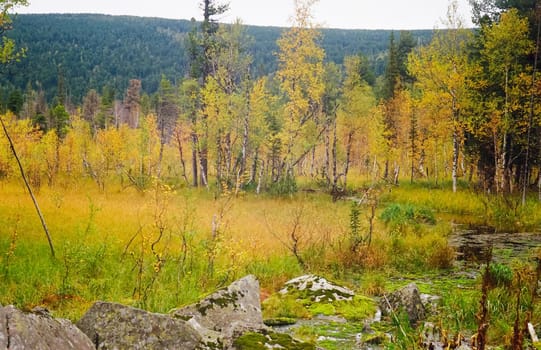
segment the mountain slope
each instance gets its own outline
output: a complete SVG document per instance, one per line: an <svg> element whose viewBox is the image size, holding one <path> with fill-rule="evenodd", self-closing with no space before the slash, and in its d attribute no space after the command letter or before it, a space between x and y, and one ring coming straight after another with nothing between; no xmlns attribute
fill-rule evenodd
<svg viewBox="0 0 541 350"><path fill-rule="evenodd" d="M156 91L162 74L172 80L177 80L185 76L187 62L183 42L193 25L190 21L182 20L89 14L38 14L15 16L14 30L9 33L19 46L27 48L27 57L20 62L1 69L0 84L4 91L15 88L24 90L29 82L35 88L39 85L45 90L48 99L55 95L60 75L64 81L71 99L77 103L91 87L99 91L106 85L112 87L120 97L131 78L141 79L144 91L151 93ZM329 60L342 63L344 56L361 53L368 57L376 73L381 74L384 68L385 53L388 46L390 31L380 30L349 30L323 29L322 45ZM246 31L253 39L251 54L254 58L253 69L254 75L268 74L276 70L276 41L284 29L276 27L246 26ZM429 39L432 31L416 31L412 34L426 43Z"/></svg>

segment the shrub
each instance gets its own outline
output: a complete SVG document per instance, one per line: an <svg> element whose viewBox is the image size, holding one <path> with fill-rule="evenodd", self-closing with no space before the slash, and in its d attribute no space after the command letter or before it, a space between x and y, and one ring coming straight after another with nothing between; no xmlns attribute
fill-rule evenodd
<svg viewBox="0 0 541 350"><path fill-rule="evenodd" d="M422 207L417 207L410 204L405 204L393 203L385 208L379 218L390 228L391 232L401 234L405 233L410 226L417 230L421 224L428 224L432 225L436 223L436 221L433 213L430 209Z"/></svg>
<svg viewBox="0 0 541 350"><path fill-rule="evenodd" d="M272 195L278 196L291 195L298 191L296 180L293 176L287 175L286 177L282 178L275 182L271 183L267 191Z"/></svg>
<svg viewBox="0 0 541 350"><path fill-rule="evenodd" d="M428 258L428 265L431 267L441 269L448 269L452 267L455 259L455 249L447 244L447 242L443 243L438 241L435 245Z"/></svg>

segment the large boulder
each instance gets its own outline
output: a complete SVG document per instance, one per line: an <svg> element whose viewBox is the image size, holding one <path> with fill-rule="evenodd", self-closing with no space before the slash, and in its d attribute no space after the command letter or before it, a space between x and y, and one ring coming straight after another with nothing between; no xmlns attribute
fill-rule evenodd
<svg viewBox="0 0 541 350"><path fill-rule="evenodd" d="M225 350L240 349L257 350L252 346L254 339L259 343L264 337L269 346L276 347L282 344L287 344L285 348L304 349L313 349L309 345L295 340L289 336L275 333L263 324L259 294L259 284L256 278L250 275L235 282L228 287L220 290L195 304L173 311L168 315L151 313L134 308L112 303L98 302L94 304L76 325L94 342L97 349L166 349L201 350L221 349ZM295 347L289 346L295 343Z"/></svg>
<svg viewBox="0 0 541 350"><path fill-rule="evenodd" d="M44 309L36 309L34 313L24 313L13 306L8 306L4 307L0 307L0 349L62 350L74 349L85 350L96 349L89 338L68 320L52 318L48 312Z"/></svg>
<svg viewBox="0 0 541 350"><path fill-rule="evenodd" d="M329 303L335 301L346 300L351 301L355 295L353 291L347 288L333 284L324 278L316 275L305 275L293 279L287 282L284 287L280 292L283 295L291 294L297 296L301 299L308 299L312 302L320 303L318 302Z"/></svg>
<svg viewBox="0 0 541 350"><path fill-rule="evenodd" d="M421 298L421 295L417 286L414 282L390 294L388 294L382 297L379 305L383 315L390 315L397 312L402 309L407 313L411 325L415 325L426 318L426 311Z"/></svg>
<svg viewBox="0 0 541 350"><path fill-rule="evenodd" d="M173 310L171 314L173 317L187 321L204 335L210 338L218 334L227 349L233 340L242 334L248 331L256 331L265 329L263 322L261 311L259 283L254 275L249 275L231 284L226 288L221 289L202 300L192 305L179 309Z"/></svg>
<svg viewBox="0 0 541 350"><path fill-rule="evenodd" d="M182 349L189 350L213 348L214 347L205 347L202 337L194 327L183 320L173 318L167 315L158 314L114 303L96 302L77 323L78 327L91 339L97 349Z"/></svg>

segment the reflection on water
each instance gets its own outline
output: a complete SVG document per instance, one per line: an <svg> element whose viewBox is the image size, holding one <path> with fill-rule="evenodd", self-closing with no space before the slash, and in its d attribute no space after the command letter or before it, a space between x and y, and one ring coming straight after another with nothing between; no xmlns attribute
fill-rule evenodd
<svg viewBox="0 0 541 350"><path fill-rule="evenodd" d="M449 238L449 244L454 247L457 253L457 259L469 263L482 263L486 262L491 246L493 260L501 262L516 258L526 258L530 256L532 251L541 246L541 233L537 232L533 233L496 233L493 228L484 226L472 227L457 226L454 233Z"/></svg>

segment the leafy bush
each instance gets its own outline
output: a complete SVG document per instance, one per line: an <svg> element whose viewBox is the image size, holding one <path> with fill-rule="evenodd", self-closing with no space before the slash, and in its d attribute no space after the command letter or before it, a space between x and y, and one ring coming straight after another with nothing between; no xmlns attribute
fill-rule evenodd
<svg viewBox="0 0 541 350"><path fill-rule="evenodd" d="M277 181L270 184L268 191L272 195L278 196L291 195L298 191L296 180L293 176L289 175L282 178Z"/></svg>

